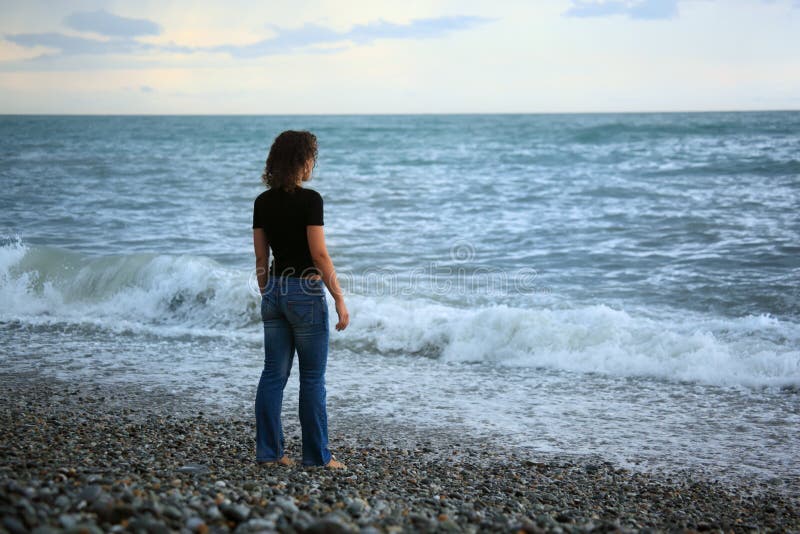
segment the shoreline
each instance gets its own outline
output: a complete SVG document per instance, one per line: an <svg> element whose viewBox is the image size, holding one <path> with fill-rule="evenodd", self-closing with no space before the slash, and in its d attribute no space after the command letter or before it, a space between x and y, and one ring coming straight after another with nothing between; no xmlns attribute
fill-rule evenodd
<svg viewBox="0 0 800 534"><path fill-rule="evenodd" d="M343 473L319 468L264 466L254 462L254 421L187 396L130 384L77 383L50 378L37 373L0 373L0 516L7 531L134 531L255 532L259 531L358 532L439 531L537 531L746 530L800 531L800 500L765 483L704 480L701 472L636 472L600 459L542 454L499 447L489 440L441 432L433 434L384 422L331 421L330 446L337 458L349 466ZM299 429L295 416L284 417L288 454L299 460Z"/></svg>

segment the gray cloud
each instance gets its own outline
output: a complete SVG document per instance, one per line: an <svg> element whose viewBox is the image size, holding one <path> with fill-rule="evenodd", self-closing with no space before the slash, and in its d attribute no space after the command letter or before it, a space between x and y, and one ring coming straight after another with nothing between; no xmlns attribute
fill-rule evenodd
<svg viewBox="0 0 800 534"><path fill-rule="evenodd" d="M145 19L139 19L123 17L101 10L87 12L75 12L65 18L64 23L70 28L84 32L91 32L111 37L128 38L146 35L157 35L161 33L161 27L155 22Z"/></svg>
<svg viewBox="0 0 800 534"><path fill-rule="evenodd" d="M221 45L209 47L185 47L173 43L156 45L139 41L133 36L145 34L146 26L129 24L142 22L154 24L144 20L128 19L102 12L93 12L92 16L103 14L90 20L95 23L81 28L93 27L92 31L112 37L107 39L74 36L55 32L4 35L6 40L25 47L40 46L59 50L55 53L39 57L50 59L61 56L89 55L128 54L153 51L188 54L198 52L226 53L235 58L252 58L296 52L327 53L338 52L348 48L347 42L363 45L371 43L378 39L413 39L437 37L453 31L464 30L491 21L487 18L468 16L452 16L411 20L408 24L399 24L381 20L353 26L348 30L339 32L327 27L314 24L306 24L298 28L271 27L276 35L247 45ZM88 13L76 13L66 19L77 29L72 18L76 15L84 16ZM340 45L323 48L318 46L336 44ZM98 20L105 20L104 24L97 24Z"/></svg>
<svg viewBox="0 0 800 534"><path fill-rule="evenodd" d="M625 15L634 19L668 19L678 16L678 0L609 0L605 1L595 0L572 0L570 8L565 12L565 16L578 17L594 17L618 15Z"/></svg>

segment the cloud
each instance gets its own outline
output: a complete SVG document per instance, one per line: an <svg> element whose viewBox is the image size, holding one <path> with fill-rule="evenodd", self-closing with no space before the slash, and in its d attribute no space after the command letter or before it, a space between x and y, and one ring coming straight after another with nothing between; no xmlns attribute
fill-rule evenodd
<svg viewBox="0 0 800 534"><path fill-rule="evenodd" d="M111 37L130 38L146 35L157 35L161 33L161 27L155 22L145 19L139 19L123 17L101 10L87 12L75 12L65 18L64 23L70 28L83 32L90 32Z"/></svg>
<svg viewBox="0 0 800 534"><path fill-rule="evenodd" d="M149 51L186 54L200 52L225 53L235 58L256 58L271 55L297 52L334 53L355 45L369 44L379 39L416 39L437 37L453 31L464 30L493 20L471 16L451 16L417 19L405 24L394 23L381 20L364 24L358 24L345 31L337 31L327 27L310 23L297 28L271 27L275 36L245 45L220 45L208 47L190 47L173 44L152 44L139 41L135 37L139 35L148 35L161 29L154 23L141 19L129 19L101 11L87 13L75 13L64 20L74 29L81 29L108 36L102 39L69 35L57 32L14 34L6 35L4 39L24 47L42 47L57 49L58 53L39 56L39 59L79 55L133 54Z"/></svg>
<svg viewBox="0 0 800 534"><path fill-rule="evenodd" d="M651 20L672 18L678 16L678 0L572 0L570 8L564 14L571 17L597 17L619 15L625 15L633 19L647 19Z"/></svg>
<svg viewBox="0 0 800 534"><path fill-rule="evenodd" d="M406 24L399 24L381 20L353 26L348 31L338 32L326 27L314 24L306 24L299 28L289 29L271 27L277 34L273 37L247 45L223 45L209 48L210 51L225 52L234 57L246 58L293 52L298 50L313 51L312 46L347 41L351 41L357 44L368 44L378 39L408 39L438 37L449 32L467 29L491 21L485 17L463 16L447 16L438 18L415 19Z"/></svg>
<svg viewBox="0 0 800 534"><path fill-rule="evenodd" d="M106 37L98 38L69 35L57 32L10 34L3 37L7 40L23 47L43 47L58 50L56 54L46 54L35 59L58 56L122 54L132 54L158 48L167 51L189 51L189 49L169 45L157 46L137 41L136 36L157 35L161 32L160 26L154 22L144 19L137 19L118 16L102 10L90 12L76 12L64 18L64 24L74 30L99 34Z"/></svg>
<svg viewBox="0 0 800 534"><path fill-rule="evenodd" d="M147 49L150 45L127 39L102 40L68 35L50 32L51 33L35 33L6 35L5 39L11 42L24 47L43 47L57 49L60 55L80 55L123 54L133 53Z"/></svg>
<svg viewBox="0 0 800 534"><path fill-rule="evenodd" d="M140 86L140 92L145 93L152 93L156 90L150 86L145 85L141 85L143 86Z"/></svg>
<svg viewBox="0 0 800 534"><path fill-rule="evenodd" d="M464 30L493 20L482 17L468 16L446 16L436 18L416 19L407 24L397 24L380 20L370 23L355 26L345 33L346 39L350 39L358 43L368 43L381 38L391 38L400 39L436 37L452 31Z"/></svg>
<svg viewBox="0 0 800 534"><path fill-rule="evenodd" d="M342 39L337 32L325 27L312 24L306 24L300 28L292 29L273 28L276 32L276 36L271 38L262 40L246 45L223 45L211 47L207 50L214 52L222 52L227 53L234 57L243 58L259 57L276 54L290 52L316 44L338 41Z"/></svg>

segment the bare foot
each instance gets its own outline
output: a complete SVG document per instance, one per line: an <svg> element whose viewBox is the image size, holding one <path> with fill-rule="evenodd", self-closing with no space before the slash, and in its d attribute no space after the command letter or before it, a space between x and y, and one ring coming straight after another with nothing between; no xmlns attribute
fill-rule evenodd
<svg viewBox="0 0 800 534"><path fill-rule="evenodd" d="M285 455L278 460L274 461L265 461L260 463L267 465L273 465L294 466L295 462Z"/></svg>
<svg viewBox="0 0 800 534"><path fill-rule="evenodd" d="M342 463L337 460L332 456L330 460L324 467L331 469L346 469L346 465Z"/></svg>

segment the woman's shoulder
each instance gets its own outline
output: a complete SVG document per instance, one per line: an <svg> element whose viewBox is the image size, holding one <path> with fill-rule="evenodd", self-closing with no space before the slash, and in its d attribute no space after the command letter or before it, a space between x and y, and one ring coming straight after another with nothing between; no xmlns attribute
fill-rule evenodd
<svg viewBox="0 0 800 534"><path fill-rule="evenodd" d="M302 191L302 202L309 205L320 205L323 203L323 199L320 193L313 189L303 187L298 189L298 191Z"/></svg>
<svg viewBox="0 0 800 534"><path fill-rule="evenodd" d="M270 196L272 189L266 189L266 190L262 192L255 198L255 202L257 202L261 201Z"/></svg>
<svg viewBox="0 0 800 534"><path fill-rule="evenodd" d="M304 191L304 194L310 197L321 197L321 194L314 189L303 187L298 189Z"/></svg>

